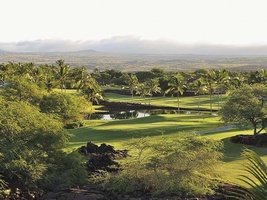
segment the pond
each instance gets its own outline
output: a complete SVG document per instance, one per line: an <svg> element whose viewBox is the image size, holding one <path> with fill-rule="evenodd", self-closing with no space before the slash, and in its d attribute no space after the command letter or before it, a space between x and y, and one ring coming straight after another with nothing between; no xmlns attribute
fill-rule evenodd
<svg viewBox="0 0 267 200"><path fill-rule="evenodd" d="M110 120L125 119L138 118L150 116L150 113L148 111L144 110L132 110L128 111L118 111L110 113L101 114L101 113L92 114L91 117L91 119L95 119Z"/></svg>
<svg viewBox="0 0 267 200"><path fill-rule="evenodd" d="M96 113L91 115L90 119L94 119L111 120L116 120L127 119L138 118L147 117L152 115L163 114L176 114L179 112L176 110L156 109L152 109L150 110L134 110L122 111L118 111L110 113L106 113L102 114L100 113ZM181 114L191 114L196 113L198 112L192 111L180 111Z"/></svg>

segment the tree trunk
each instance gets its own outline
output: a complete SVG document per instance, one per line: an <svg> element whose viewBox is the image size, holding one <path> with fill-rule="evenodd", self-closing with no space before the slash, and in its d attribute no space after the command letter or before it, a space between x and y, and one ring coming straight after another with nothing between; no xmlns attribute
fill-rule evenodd
<svg viewBox="0 0 267 200"><path fill-rule="evenodd" d="M257 128L257 124L253 124L254 133L253 134L254 136L258 135Z"/></svg>
<svg viewBox="0 0 267 200"><path fill-rule="evenodd" d="M212 115L212 96L211 98L212 95L210 91L210 111Z"/></svg>
<svg viewBox="0 0 267 200"><path fill-rule="evenodd" d="M132 104L133 102L133 90L131 90L132 100Z"/></svg>
<svg viewBox="0 0 267 200"><path fill-rule="evenodd" d="M177 92L177 96L178 110L178 114L180 114L180 109L179 96L179 91Z"/></svg>
<svg viewBox="0 0 267 200"><path fill-rule="evenodd" d="M198 115L200 112L200 94L198 92Z"/></svg>

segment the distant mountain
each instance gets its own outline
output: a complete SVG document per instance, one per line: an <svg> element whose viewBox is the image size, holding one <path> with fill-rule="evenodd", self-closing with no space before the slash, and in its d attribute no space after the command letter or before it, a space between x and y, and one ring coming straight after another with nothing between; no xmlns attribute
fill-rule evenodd
<svg viewBox="0 0 267 200"><path fill-rule="evenodd" d="M0 49L0 54L7 53L6 51Z"/></svg>
<svg viewBox="0 0 267 200"><path fill-rule="evenodd" d="M153 54L161 55L165 54L186 55L225 55L229 56L236 55L238 56L243 55L267 55L267 44L257 45L231 45L209 44L204 43L190 44L184 44L169 40L162 39L154 40L149 40L136 37L126 36L119 36L100 40L99 41L95 40L80 41L62 40L50 39L27 41L4 43L0 41L0 49L6 49L8 54L9 52L34 53L72 53L89 54L93 55L102 54Z"/></svg>
<svg viewBox="0 0 267 200"><path fill-rule="evenodd" d="M0 53L7 53L24 54L50 54L48 55L52 54L56 54L54 55L59 54L107 54L105 53L100 51L96 51L91 49L87 50L83 50L71 51L33 51L35 52L31 51L22 52L12 51L6 51L0 50Z"/></svg>
<svg viewBox="0 0 267 200"><path fill-rule="evenodd" d="M102 54L105 52L96 51L92 49L88 49L90 50L86 50L74 51L68 52L71 53L73 52L74 53L84 53L97 54Z"/></svg>

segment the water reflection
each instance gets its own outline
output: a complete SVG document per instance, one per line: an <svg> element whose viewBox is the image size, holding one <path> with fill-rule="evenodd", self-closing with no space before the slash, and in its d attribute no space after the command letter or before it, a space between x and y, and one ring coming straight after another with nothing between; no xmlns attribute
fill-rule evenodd
<svg viewBox="0 0 267 200"><path fill-rule="evenodd" d="M152 110L134 110L124 111L120 111L104 114L92 114L90 117L90 119L94 119L111 120L127 119L138 118L146 117L148 116L162 114L178 114L178 111L176 110L155 109L154 109ZM191 111L180 111L181 114L192 114L197 112Z"/></svg>
<svg viewBox="0 0 267 200"><path fill-rule="evenodd" d="M99 119L108 120L125 119L138 118L150 116L151 114L147 111L131 110L129 111L121 111L115 112L108 114L93 114L91 115L91 119Z"/></svg>

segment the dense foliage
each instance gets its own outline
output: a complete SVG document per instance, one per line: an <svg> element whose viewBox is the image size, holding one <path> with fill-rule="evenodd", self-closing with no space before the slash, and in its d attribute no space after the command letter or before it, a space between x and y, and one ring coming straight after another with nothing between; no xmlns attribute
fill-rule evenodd
<svg viewBox="0 0 267 200"><path fill-rule="evenodd" d="M249 124L253 126L254 130L254 135L259 134L267 125L267 106L266 102L267 94L267 87L262 84L255 84L250 86L248 85L244 85L240 88L236 90L229 95L229 98L220 111L222 118L225 122L234 122L243 125ZM259 130L256 129L260 126Z"/></svg>
<svg viewBox="0 0 267 200"><path fill-rule="evenodd" d="M128 143L128 147L132 149L133 156L122 161L122 170L117 173L119 174L96 174L93 178L94 181L103 183L108 190L116 191L120 193L134 193L138 195L139 193L168 194L180 194L181 196L193 194L195 195L212 193L214 188L219 184L218 177L216 170L216 166L220 161L222 154L220 150L222 146L220 142L203 138L195 135L185 135L177 139L170 141L165 138L163 138L157 142L152 142L150 138L131 139Z"/></svg>
<svg viewBox="0 0 267 200"><path fill-rule="evenodd" d="M17 77L17 79L11 80L5 86L1 92L5 99L13 101L24 101L29 103L33 105L37 105L38 106L43 97L44 94L46 94L45 90L44 90L34 83L27 79L22 77Z"/></svg>
<svg viewBox="0 0 267 200"><path fill-rule="evenodd" d="M63 60L58 60L55 65L36 65L32 63L0 63L0 164L0 192L8 188L14 191L16 189L36 191L58 189L85 182L86 174L81 157L75 152L69 154L62 151L70 136L63 127L70 124L80 123L84 116L93 112L92 105L103 99L100 85L112 85L121 86L131 94L133 99L136 94L142 97L151 97L155 95L169 95L177 97L177 107L180 111L179 96L189 91L195 95L209 94L210 98L210 112L213 112L212 96L218 95L218 109L221 105L222 94L230 92L229 99L221 109L222 118L225 122L238 123L242 125L249 124L253 126L255 135L260 133L267 125L267 119L266 100L267 96L266 81L267 74L265 70L259 70L248 72L239 72L228 70L215 69L209 70L201 69L190 72L166 71L159 68L154 68L150 71L141 71L130 73L112 69L100 71L96 68L91 74L83 67L73 68ZM127 144L134 150L135 154L122 162L122 169L117 175L104 173L95 176L94 180L105 183L106 188L123 193L148 192L156 194L165 194L178 193L182 195L193 194L205 194L212 193L218 182L215 168L222 155L219 151L222 143L191 135L171 141L165 139L159 142L152 142L150 138L134 139ZM81 93L77 96L66 93L66 89L75 89Z"/></svg>
<svg viewBox="0 0 267 200"><path fill-rule="evenodd" d="M65 124L83 120L84 115L93 112L91 103L83 97L69 94L64 91L51 92L53 88L58 87L62 90L66 88L68 76L68 68L62 60L57 62L60 67L50 66L39 66L38 68L32 63L18 64L14 63L2 64L1 69L2 86L0 92L0 190L1 196L8 192L14 195L18 190L23 192L40 193L43 191L54 190L81 184L86 182L87 173L85 167L82 163L82 158L77 152L67 153L62 150L68 142L70 135L63 126Z"/></svg>
<svg viewBox="0 0 267 200"><path fill-rule="evenodd" d="M30 190L37 191L44 189L43 185L50 186L50 189L57 187L63 187L62 183L69 183L76 184L84 181L83 175L84 175L81 165L76 156L68 155L62 151L62 149L68 141L69 133L65 130L60 122L41 112L35 107L25 102L8 101L1 98L0 101L0 163L1 161L0 169L2 178L8 185L6 186L14 191L16 187L22 190ZM71 173L76 173L77 179L73 179L73 177L64 175L69 169ZM64 159L73 165L62 165ZM60 178L62 182L54 181ZM61 173L50 173L62 171ZM76 162L76 168L74 166Z"/></svg>
<svg viewBox="0 0 267 200"><path fill-rule="evenodd" d="M41 112L53 115L55 118L60 120L65 124L82 121L87 114L92 113L93 109L91 103L86 100L85 98L76 96L63 92L53 92L49 94L44 96L40 103L40 108Z"/></svg>

